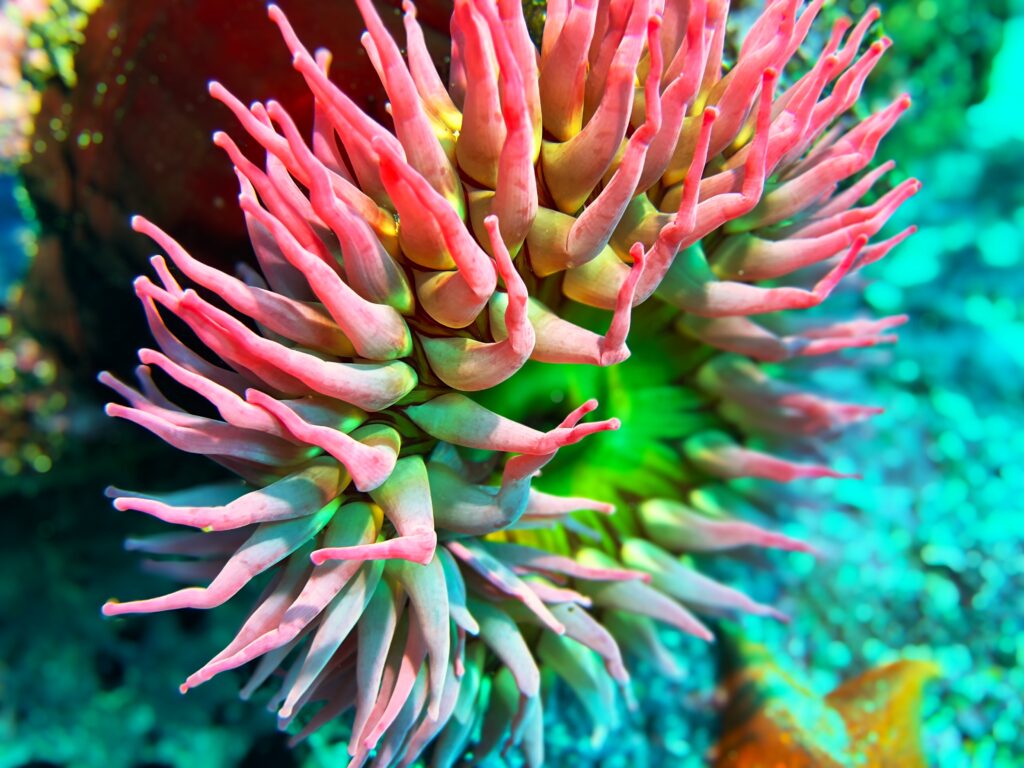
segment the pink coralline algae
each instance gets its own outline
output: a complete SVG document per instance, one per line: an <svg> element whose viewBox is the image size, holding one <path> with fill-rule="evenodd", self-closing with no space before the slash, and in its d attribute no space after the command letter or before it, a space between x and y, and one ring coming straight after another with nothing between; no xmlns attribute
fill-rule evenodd
<svg viewBox="0 0 1024 768"><path fill-rule="evenodd" d="M42 51L31 48L28 41L30 26L45 18L49 11L48 3L37 0L13 0L0 9L0 160L6 164L14 162L28 154L33 114L39 110L39 95L25 79L23 69L33 65L40 69L46 66L46 54Z"/></svg>
<svg viewBox="0 0 1024 768"><path fill-rule="evenodd" d="M625 361L633 308L653 297L674 312L678 329L701 344L724 351L702 366L695 383L716 398L734 430L700 431L681 442L678 459L711 479L752 477L783 481L843 474L747 448L739 441L747 427L781 435L820 435L871 416L874 409L826 400L774 382L756 364L885 343L903 318L861 319L776 332L752 319L762 314L817 306L848 275L881 258L911 232L875 242L888 217L919 188L913 179L870 197L891 163L866 172L881 139L910 104L906 96L858 122L847 116L888 42L864 43L879 13L837 22L806 72L791 72L825 0L770 0L736 49L729 43L726 0L550 0L539 52L531 39L519 0L456 0L448 87L427 53L412 2L404 2L405 51L390 37L370 0L356 0L368 29L361 39L389 98L394 132L367 117L330 79L330 53L305 49L278 7L268 9L315 103L311 137L274 101L246 106L216 82L209 87L265 155L258 164L225 132L213 137L233 164L258 269L240 263L234 276L207 266L146 218L132 222L167 254L152 259L157 281L141 276L134 285L159 350L141 349L138 390L105 373L101 378L128 403L108 405L108 413L143 426L180 450L206 455L242 479L160 495L110 489L115 506L198 530L129 541L129 547L155 556L150 569L193 586L156 598L105 604L106 616L220 606L265 571L270 580L234 640L181 686L185 691L252 660L247 697L281 668L283 681L271 705L298 740L351 709L350 764L409 765L427 753L431 765L449 766L472 745L476 758L516 747L530 766L544 761L540 666L566 680L602 727L613 723L615 686L629 683L620 646L671 666L651 619L711 641L711 632L691 611L734 609L783 618L778 612L700 574L677 555L755 545L813 552L801 542L680 498L646 498L616 512L634 517L642 534L598 539L572 512L616 513L606 501L550 495L532 487L532 478L565 446L620 427L618 419L586 420L598 403L589 399L545 432L506 418L463 393L494 389L529 362L610 366ZM159 390L153 371L209 401L219 418L188 413ZM603 336L566 318L578 304L610 312ZM207 349L195 353L165 324L169 315ZM554 527L570 545L546 548L536 530Z"/></svg>

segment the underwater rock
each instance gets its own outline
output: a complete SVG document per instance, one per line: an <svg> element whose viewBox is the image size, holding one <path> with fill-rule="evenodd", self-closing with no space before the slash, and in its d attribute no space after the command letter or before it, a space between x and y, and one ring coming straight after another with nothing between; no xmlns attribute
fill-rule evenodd
<svg viewBox="0 0 1024 768"><path fill-rule="evenodd" d="M723 683L727 701L724 714L723 732L716 748L715 768L846 768L853 765L862 768L924 768L927 764L922 750L920 728L923 685L939 675L939 668L932 662L901 660L875 668L843 683L824 697L814 694L809 685L783 669L764 647L733 638L730 646L732 672L727 674Z"/></svg>

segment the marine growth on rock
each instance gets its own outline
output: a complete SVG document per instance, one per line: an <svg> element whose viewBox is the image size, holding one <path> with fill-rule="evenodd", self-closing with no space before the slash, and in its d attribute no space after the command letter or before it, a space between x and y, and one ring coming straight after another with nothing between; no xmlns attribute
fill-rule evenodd
<svg viewBox="0 0 1024 768"><path fill-rule="evenodd" d="M281 671L271 704L296 739L347 716L351 764L449 766L471 748L476 759L515 748L531 766L543 763L542 667L563 679L602 730L616 723L616 688L629 686L623 651L675 668L654 627L658 621L710 641L714 636L694 613L743 610L784 619L778 612L698 573L685 555L753 545L812 552L811 546L737 518L744 504L727 482L745 476L780 481L842 475L825 467L791 461L743 445L745 432L821 436L876 412L799 391L770 378L757 365L887 342L903 318L853 319L780 331L757 316L819 306L845 277L882 258L909 233L877 239L886 220L919 186L913 179L872 194L893 164L868 169L881 139L910 104L906 96L859 120L850 115L866 78L890 44L885 37L867 43L878 10L812 35L823 1L770 0L739 42L731 38L726 0L550 0L537 49L518 0L455 0L448 85L426 51L412 2L403 2L405 41L392 39L371 0L356 0L368 29L361 39L386 91L393 128L371 120L330 78L331 53L307 49L277 7L268 10L315 105L310 136L276 101L245 105L214 81L209 92L237 119L238 129L213 137L235 169L257 268L240 261L235 275L212 269L144 217L132 223L164 252L134 285L158 347L139 352L138 390L106 373L101 377L127 404L109 404L108 414L139 424L182 451L207 455L240 479L159 495L110 488L114 505L194 530L129 541L128 547L157 557L148 567L191 586L160 597L105 604L106 616L220 606L256 579L264 590L234 640L182 685L183 691L253 661L246 697ZM627 340L654 333L710 350L690 384L719 406L727 427L674 437L670 456L694 481L655 496L627 492L612 498L560 497L535 489L533 479L561 448L621 427L615 412L595 421L596 400L584 400L557 424L521 423L484 407L478 398L529 365L614 367L630 356ZM154 373L208 401L217 416L192 414L163 394ZM603 334L573 321L581 305L606 311ZM632 325L634 307L660 306L669 322ZM643 419L657 419L661 402L645 397ZM628 526L595 522L594 512L628 520ZM202 346L196 351L180 339L186 326Z"/></svg>

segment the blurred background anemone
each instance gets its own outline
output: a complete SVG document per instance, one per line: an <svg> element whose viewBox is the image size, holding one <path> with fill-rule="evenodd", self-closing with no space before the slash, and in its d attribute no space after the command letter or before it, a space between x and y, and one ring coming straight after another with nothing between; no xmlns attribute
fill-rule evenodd
<svg viewBox="0 0 1024 768"><path fill-rule="evenodd" d="M882 29L897 45L868 83L864 110L874 110L908 88L916 105L884 142L878 157L899 159L899 173L921 179L925 189L889 225L890 235L915 222L921 230L873 271L864 292L835 295L833 305L913 316L896 348L859 355L855 366L786 365L785 377L888 410L841 437L842 470L864 472L864 483L814 485L813 498L774 490L785 532L812 540L827 553L822 561L784 553L702 561L702 570L791 615L788 626L750 617L722 625L732 651L719 660L678 633L663 634L686 675L634 674L639 711L626 715L627 728L598 748L588 741L586 719L563 690L548 731L550 765L701 766L721 755L715 746L749 724L730 715L730 675L776 667L809 701L877 666L902 659L936 663L940 677L928 688L920 715L928 764L947 766L1016 766L1024 759L1023 663L1024 408L1020 384L1024 354L1024 120L1019 101L1019 73L1024 65L1024 6L1017 0L887 0ZM159 528L111 512L100 491L113 474L182 484L213 476L210 469L137 434L96 423L97 395L87 380L103 364L122 369L142 338L125 288L148 249L127 233L127 213L144 208L174 232L175 221L192 221L186 240L229 241L216 216L193 210L188 189L153 208L138 200L159 200L153 177L175 173L176 151L206 153L211 123L186 117L160 128L182 141L157 140L169 155L152 156L110 137L132 137L133 126L109 94L128 73L153 86L131 102L162 113L184 93L199 93L213 69L244 99L262 96L268 85L252 74L253 61L223 54L235 71L187 54L167 59L186 25L173 1L130 12L109 2L84 26L94 4L34 3L7 0L3 82L3 140L10 170L0 185L0 293L5 299L0 321L0 488L5 512L0 606L8 620L0 633L0 766L334 765L340 757L328 734L288 752L271 721L235 699L230 686L200 688L183 703L176 691L183 670L196 668L228 640L244 606L227 604L219 612L160 615L143 622L100 622L95 608L111 594L159 593L164 587L119 550L125 535ZM591 464L593 478L567 477L575 459L569 449L544 474L551 490L615 480L605 472L622 458ZM631 394L627 368L620 379L599 370L604 406L616 416ZM825 715L807 709L791 737L809 737ZM258 1L237 14L268 35ZM214 39L235 22L211 17L202 28ZM833 3L828 12L861 14L865 2ZM564 386L594 394L594 382L568 376ZM144 166L131 182L116 170L127 162ZM615 456L614 436L599 449ZM211 174L202 184L231 184ZM655 432L672 424L636 425Z"/></svg>

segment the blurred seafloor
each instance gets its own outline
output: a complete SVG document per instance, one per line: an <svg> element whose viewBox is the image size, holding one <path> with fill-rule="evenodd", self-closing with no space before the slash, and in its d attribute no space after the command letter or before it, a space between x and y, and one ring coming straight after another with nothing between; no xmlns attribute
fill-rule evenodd
<svg viewBox="0 0 1024 768"><path fill-rule="evenodd" d="M923 181L925 190L902 211L892 230L914 221L922 230L873 271L864 299L878 314L911 313L896 349L858 356L856 366L825 370L804 366L800 374L836 397L887 407L887 413L843 436L844 469L864 472L864 483L817 483L815 504L794 504L783 513L785 532L809 537L829 553L824 562L773 553L752 570L749 562L711 560L712 572L793 615L789 626L752 618L739 623L745 636L768 645L780 664L799 673L822 695L853 674L894 658L926 658L940 663L944 676L928 688L923 728L931 764L944 767L1024 765L1024 402L1024 276L1024 118L1019 77L1024 67L1024 7L1005 2L905 0L886 3L886 27L898 45L891 58L910 56L912 71L887 71L871 98L881 102L900 81L912 80L917 106L880 152ZM172 477L201 477L210 470L148 440L113 446L97 441L91 411L72 413L64 459L0 480L4 527L0 543L0 768L53 765L86 768L338 765L339 755L326 736L292 753L285 749L269 713L234 698L237 679L230 674L181 698L176 685L228 641L245 608L242 600L211 613L189 611L118 622L101 621L98 606L111 594L156 594L162 587L119 547L124 535L158 529L157 524L113 512L99 492L127 451L139 469L139 488L155 479L173 487ZM638 712L628 716L634 724L596 748L568 699L548 708L551 766L701 766L716 736L713 653L698 644L670 635L690 673L682 683L637 674ZM0 296L24 269L23 232L11 178L0 182ZM12 357L0 348L0 386L8 387ZM984 41L999 53L989 67ZM859 297L835 297L856 307Z"/></svg>

